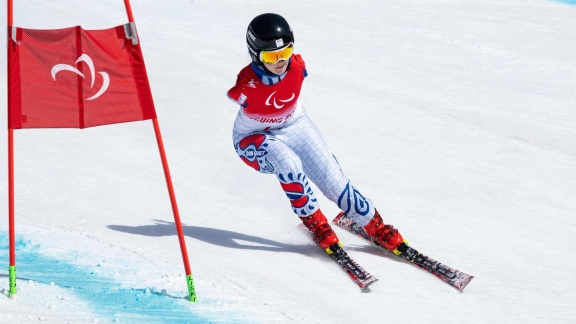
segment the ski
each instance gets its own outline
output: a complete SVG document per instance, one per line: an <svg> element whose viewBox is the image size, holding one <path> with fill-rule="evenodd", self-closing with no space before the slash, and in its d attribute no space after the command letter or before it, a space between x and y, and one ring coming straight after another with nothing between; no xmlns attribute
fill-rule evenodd
<svg viewBox="0 0 576 324"><path fill-rule="evenodd" d="M450 267L422 254L415 249L409 246L405 240L397 248L393 253L408 262L416 266L425 270L460 291L462 291L474 277L470 275ZM366 234L362 227L357 224L343 213L340 213L333 221L333 223L350 232L366 239L385 251L390 252L381 245Z"/></svg>
<svg viewBox="0 0 576 324"><path fill-rule="evenodd" d="M369 285L379 280L364 269L347 254L340 244L333 244L331 247L325 250L331 257L349 276L360 288L361 290L365 290ZM312 233L303 225L305 224L299 224L298 226L300 230L310 237L312 237Z"/></svg>

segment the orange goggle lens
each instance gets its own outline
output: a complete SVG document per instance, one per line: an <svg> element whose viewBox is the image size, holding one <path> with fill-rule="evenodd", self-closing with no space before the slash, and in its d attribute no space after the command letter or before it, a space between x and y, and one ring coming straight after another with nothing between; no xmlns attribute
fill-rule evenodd
<svg viewBox="0 0 576 324"><path fill-rule="evenodd" d="M269 51L262 50L260 53L260 59L263 63L268 64L274 64L280 61L281 60L288 60L291 56L293 53L293 43L291 43L287 45L287 46L277 50Z"/></svg>

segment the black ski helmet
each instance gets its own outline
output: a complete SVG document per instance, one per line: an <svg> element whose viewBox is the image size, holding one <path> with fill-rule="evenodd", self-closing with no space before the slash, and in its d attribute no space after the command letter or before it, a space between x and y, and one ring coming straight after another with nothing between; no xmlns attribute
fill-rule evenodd
<svg viewBox="0 0 576 324"><path fill-rule="evenodd" d="M259 65L263 65L259 58L260 51L265 50L275 50L287 46L289 43L294 42L293 32L288 23L282 16L272 13L265 13L254 18L250 23L247 30L246 37L249 53L252 59L252 61Z"/></svg>

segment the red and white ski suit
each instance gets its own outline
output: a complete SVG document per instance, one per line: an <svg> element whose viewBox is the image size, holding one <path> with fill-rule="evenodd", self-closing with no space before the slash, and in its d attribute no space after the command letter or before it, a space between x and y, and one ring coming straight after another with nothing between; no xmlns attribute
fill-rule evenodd
<svg viewBox="0 0 576 324"><path fill-rule="evenodd" d="M311 180L327 198L335 203L358 224L363 226L371 220L374 214L374 207L371 201L356 189L342 171L336 159L317 128L311 121L299 100L300 90L307 73L304 61L299 54L291 56L288 72L281 76L269 74L252 62L240 72L235 86L228 91L228 97L240 105L233 129L233 143L239 157L249 166L262 173L271 173L276 175L296 214L301 217L312 215L320 206L309 184Z"/></svg>

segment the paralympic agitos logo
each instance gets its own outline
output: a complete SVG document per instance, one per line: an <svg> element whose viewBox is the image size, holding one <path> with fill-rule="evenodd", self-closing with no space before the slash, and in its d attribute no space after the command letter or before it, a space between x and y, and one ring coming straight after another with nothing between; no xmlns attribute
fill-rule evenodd
<svg viewBox="0 0 576 324"><path fill-rule="evenodd" d="M270 106L272 105L271 100L272 99L274 107L277 109L280 109L284 107L285 103L292 101L294 99L295 95L296 94L292 93L291 97L287 99L277 99L283 104L278 104L274 95L275 95L276 91L273 91L267 99L265 103L266 106Z"/></svg>
<svg viewBox="0 0 576 324"><path fill-rule="evenodd" d="M83 78L85 78L85 76L80 70L73 66L68 64L57 64L52 67L51 72L52 77L56 82L56 76L58 72L65 71L69 71L77 74ZM88 67L90 71L90 75L91 89L94 85L95 80L96 76L96 73L93 61L87 54L83 54L79 56L75 63L85 62ZM107 72L99 72L98 73L102 78L103 80L101 88L92 96L85 100L91 100L95 99L99 97L108 89L110 82L110 78Z"/></svg>

